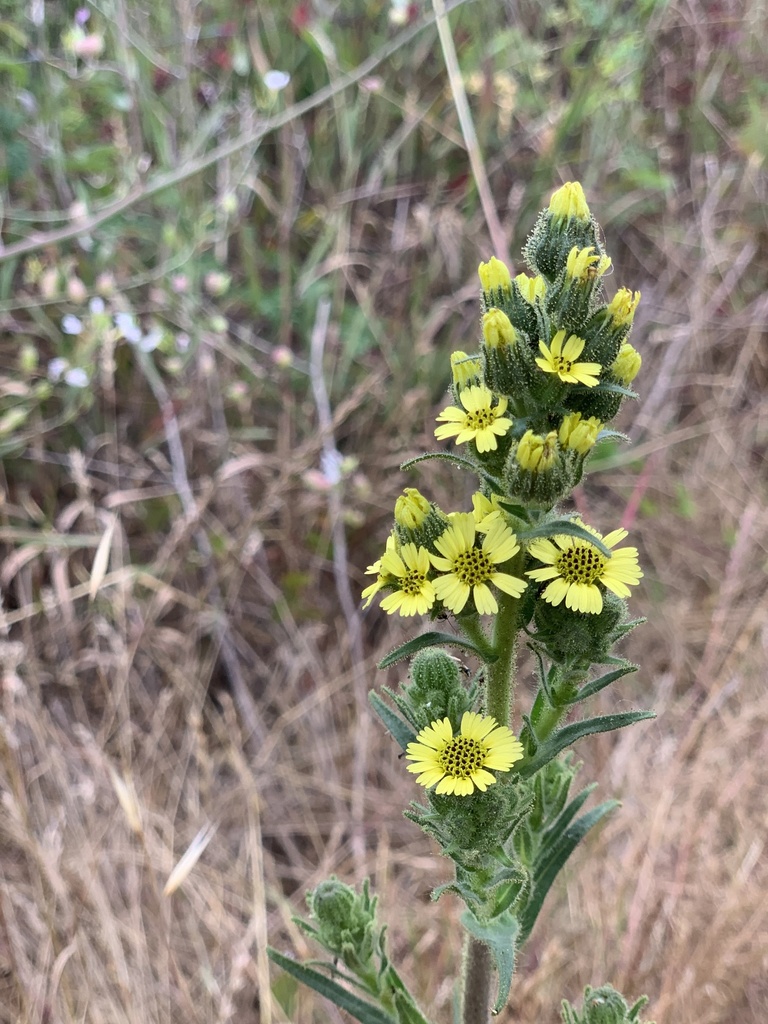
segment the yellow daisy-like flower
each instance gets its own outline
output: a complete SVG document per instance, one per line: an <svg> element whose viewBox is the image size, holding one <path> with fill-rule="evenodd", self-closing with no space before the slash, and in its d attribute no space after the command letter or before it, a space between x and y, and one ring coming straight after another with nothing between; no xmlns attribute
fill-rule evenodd
<svg viewBox="0 0 768 1024"><path fill-rule="evenodd" d="M388 550L381 559L381 572L386 575L389 583L395 583L398 589L387 595L381 603L381 608L390 614L397 612L402 616L425 614L433 605L435 598L434 587L427 577L430 570L430 561L427 549L408 542L398 551Z"/></svg>
<svg viewBox="0 0 768 1024"><path fill-rule="evenodd" d="M408 743L406 759L415 762L407 766L408 771L418 775L416 782L428 789L436 785L436 793L460 796L471 795L476 788L483 792L497 780L492 771L507 771L524 756L523 746L508 727L498 725L495 718L472 712L464 712L459 731L455 737L449 718L433 722L419 733L415 742Z"/></svg>
<svg viewBox="0 0 768 1024"><path fill-rule="evenodd" d="M486 534L493 524L498 521L503 522L503 513L499 502L502 498L494 493L490 499L480 492L475 492L472 497L473 515L477 531Z"/></svg>
<svg viewBox="0 0 768 1024"><path fill-rule="evenodd" d="M434 580L435 594L449 610L457 614L461 612L471 594L479 614L494 614L498 612L498 603L488 584L492 585L517 599L526 589L525 581L497 570L496 566L512 558L519 550L517 539L509 527L501 521L494 522L484 537L480 548L474 545L477 529L473 513L458 513L452 517L450 526L434 543L440 555L430 554L433 566L442 574Z"/></svg>
<svg viewBox="0 0 768 1024"><path fill-rule="evenodd" d="M550 347L543 341L538 342L542 357L536 357L536 364L545 372L555 374L563 382L574 384L580 383L590 387L597 385L601 364L588 362L580 363L576 361L584 349L585 340L573 334L566 339L566 330L559 330L553 338Z"/></svg>
<svg viewBox="0 0 768 1024"><path fill-rule="evenodd" d="M361 596L365 602L363 606L364 609L369 607L376 593L392 581L390 574L381 569L384 555L364 570L366 575L377 575L377 580L363 590ZM386 541L385 554L392 552L396 552L398 543L394 533L390 533Z"/></svg>
<svg viewBox="0 0 768 1024"><path fill-rule="evenodd" d="M434 434L438 439L443 440L455 436L457 445L474 439L479 454L497 449L497 436L504 436L512 425L512 420L502 417L509 403L505 397L500 397L497 404L493 405L493 393L484 385L473 385L462 390L459 397L463 410L455 406L449 406L437 416L437 421L444 424L435 429Z"/></svg>
<svg viewBox="0 0 768 1024"><path fill-rule="evenodd" d="M613 549L609 559L594 545L583 539L561 534L553 539L537 539L530 544L529 551L537 559L545 564L544 568L529 570L526 574L538 582L550 581L541 596L555 607L564 601L568 609L584 613L599 614L604 606L598 582L621 598L630 597L629 585L636 585L643 575L638 564L636 547ZM603 538L594 528L586 527L610 550L627 536L627 530L616 529Z"/></svg>

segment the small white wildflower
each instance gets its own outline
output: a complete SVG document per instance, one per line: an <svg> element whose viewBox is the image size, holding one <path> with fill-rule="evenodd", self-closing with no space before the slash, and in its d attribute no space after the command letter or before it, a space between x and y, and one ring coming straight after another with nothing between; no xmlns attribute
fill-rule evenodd
<svg viewBox="0 0 768 1024"><path fill-rule="evenodd" d="M89 303L89 309L92 314L97 315L103 314L105 311L105 304L103 298L96 296L91 299Z"/></svg>
<svg viewBox="0 0 768 1024"><path fill-rule="evenodd" d="M72 314L66 314L62 319L61 324L61 328L64 333L68 335L78 335L81 333L83 325L80 319Z"/></svg>
<svg viewBox="0 0 768 1024"><path fill-rule="evenodd" d="M264 76L263 80L266 87L273 91L278 92L287 87L291 80L291 76L286 72L278 70L270 70Z"/></svg>
<svg viewBox="0 0 768 1024"><path fill-rule="evenodd" d="M89 377L87 373L84 369L78 367L74 367L64 372L64 381L70 386L76 388L84 388L88 386L89 382Z"/></svg>
<svg viewBox="0 0 768 1024"><path fill-rule="evenodd" d="M47 374L50 381L54 383L58 382L66 371L69 369L69 361L62 357L57 357L49 361L47 369Z"/></svg>

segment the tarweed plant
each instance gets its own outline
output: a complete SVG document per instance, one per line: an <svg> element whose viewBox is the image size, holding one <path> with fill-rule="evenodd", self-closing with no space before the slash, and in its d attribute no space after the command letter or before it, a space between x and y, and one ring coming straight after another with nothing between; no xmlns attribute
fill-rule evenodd
<svg viewBox="0 0 768 1024"><path fill-rule="evenodd" d="M638 397L631 388L642 358L628 340L641 293L622 286L608 302L602 284L612 265L580 184L570 181L555 192L522 250L529 272L514 276L496 256L480 264L480 321L477 350L451 355L450 402L437 414L436 439L452 443L452 450L424 454L403 467L437 458L478 478L471 508L444 511L415 488L407 488L396 503L393 527L380 557L366 571L373 578L362 594L366 608L376 599L388 614L431 617L454 628L425 631L385 657L380 668L410 659L408 682L370 694L372 707L403 752L403 766L423 792L404 812L436 842L454 866L454 879L433 889L433 898L450 891L464 902L465 949L458 1013L464 1024L480 1024L507 1004L517 955L531 933L550 887L582 837L618 805L611 799L584 811L593 786L571 792L579 766L569 749L588 735L620 729L653 716L649 710L570 718L578 706L638 668L614 652L618 642L640 622L629 617L626 600L644 575L626 530L611 523L596 526L561 508L581 480L589 458L603 440L623 437L609 426L625 400ZM334 878L309 893L310 920L298 922L334 959L322 969L297 963L272 950L275 962L366 1024L427 1021L390 961L367 882L360 893ZM564 1024L638 1024L644 997L631 1006L609 985L586 990L582 1012L563 1002ZM527 710L517 706L515 678L521 643L535 655L536 693ZM461 660L472 659L480 666L473 673Z"/></svg>

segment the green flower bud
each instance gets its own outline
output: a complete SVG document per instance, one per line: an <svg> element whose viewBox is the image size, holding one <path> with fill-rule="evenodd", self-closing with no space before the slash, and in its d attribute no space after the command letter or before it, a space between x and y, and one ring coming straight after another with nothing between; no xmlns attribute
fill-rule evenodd
<svg viewBox="0 0 768 1024"><path fill-rule="evenodd" d="M396 702L411 723L419 730L425 728L435 721L448 717L454 728L458 728L463 714L472 708L474 692L464 687L457 661L442 649L432 648L421 651L413 658L410 669L410 684L401 685L400 699Z"/></svg>
<svg viewBox="0 0 768 1024"><path fill-rule="evenodd" d="M481 351L483 366L483 376L487 386L496 394L512 400L520 399L527 400L537 388L541 391L542 385L541 376L536 365L534 353L527 335L512 326L515 336L515 344L495 345L483 344Z"/></svg>
<svg viewBox="0 0 768 1024"><path fill-rule="evenodd" d="M648 1001L644 995L630 1008L623 996L609 984L596 989L589 986L585 989L583 1010L581 1016L565 999L562 1004L562 1017L564 1024L640 1024L639 1013Z"/></svg>
<svg viewBox="0 0 768 1024"><path fill-rule="evenodd" d="M567 608L564 602L556 606L540 599L535 603L534 620L537 630L535 637L549 659L556 663L564 663L576 669L588 669L590 665L606 662L614 646L627 632L627 604L607 589L603 592L602 611L596 614L579 612Z"/></svg>
<svg viewBox="0 0 768 1024"><path fill-rule="evenodd" d="M503 778L483 792L477 790L471 796L458 800L450 795L439 795L430 790L428 795L429 809L414 804L414 809L405 812L405 816L414 821L436 840L447 855L453 857L464 866L477 866L490 854L504 847L529 811L532 803L532 793L529 786L516 777Z"/></svg>
<svg viewBox="0 0 768 1024"><path fill-rule="evenodd" d="M370 960L375 950L374 934L376 899L369 897L367 880L361 894L332 876L307 894L307 902L312 916L317 924L318 933L317 938L328 951L341 958L353 969Z"/></svg>
<svg viewBox="0 0 768 1024"><path fill-rule="evenodd" d="M624 399L624 396L609 390L603 390L601 385L588 391L574 392L568 396L567 405L571 410L581 412L585 418L596 418L605 424L616 416ZM613 381L609 378L606 384L622 382Z"/></svg>

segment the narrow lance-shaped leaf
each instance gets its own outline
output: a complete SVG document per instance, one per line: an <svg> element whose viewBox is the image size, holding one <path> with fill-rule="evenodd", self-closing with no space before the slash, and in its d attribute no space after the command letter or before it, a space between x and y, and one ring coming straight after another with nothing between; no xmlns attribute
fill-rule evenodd
<svg viewBox="0 0 768 1024"><path fill-rule="evenodd" d="M384 1012L381 1008L360 998L314 969L307 967L268 947L268 956L275 963L298 980L319 993L344 1010L362 1024L398 1024L397 1019Z"/></svg>
<svg viewBox="0 0 768 1024"><path fill-rule="evenodd" d="M502 485L500 481L481 467L469 459L452 453L444 452L430 452L410 459L401 464L400 469L405 472L422 462L434 459L438 459L451 462L474 473L481 479L485 481L494 493L502 492Z"/></svg>
<svg viewBox="0 0 768 1024"><path fill-rule="evenodd" d="M412 657L421 650L431 647L449 645L466 650L474 654L482 661L489 662L495 659L488 656L488 652L482 651L477 645L470 641L452 634L430 631L408 641L385 656L378 664L378 669L384 669L390 667L398 661Z"/></svg>
<svg viewBox="0 0 768 1024"><path fill-rule="evenodd" d="M620 668L605 674L597 679L591 681L582 686L574 697L567 701L568 704L575 704L584 700L594 695L604 688L620 678L637 670L639 667L626 661Z"/></svg>
<svg viewBox="0 0 768 1024"><path fill-rule="evenodd" d="M520 928L520 946L528 938L551 886L570 855L586 833L606 815L619 805L618 801L610 800L601 804L574 822L546 852L546 858L541 862L534 865L534 882L531 897L521 915Z"/></svg>
<svg viewBox="0 0 768 1024"><path fill-rule="evenodd" d="M602 540L579 524L569 519L557 519L546 521L519 533L518 539L526 542L538 538L548 538L561 535L572 536L587 541L599 550L609 559L613 553L605 545Z"/></svg>
<svg viewBox="0 0 768 1024"><path fill-rule="evenodd" d="M384 701L375 691L369 691L369 701L377 715L398 744L403 750L407 749L408 744L416 740L416 735Z"/></svg>
<svg viewBox="0 0 768 1024"><path fill-rule="evenodd" d="M600 716L573 723L557 731L544 743L540 745L534 755L513 767L524 777L529 777L554 758L563 750L572 745L581 738L587 735L617 730L640 721L655 718L655 713L651 711L633 711L619 714Z"/></svg>

